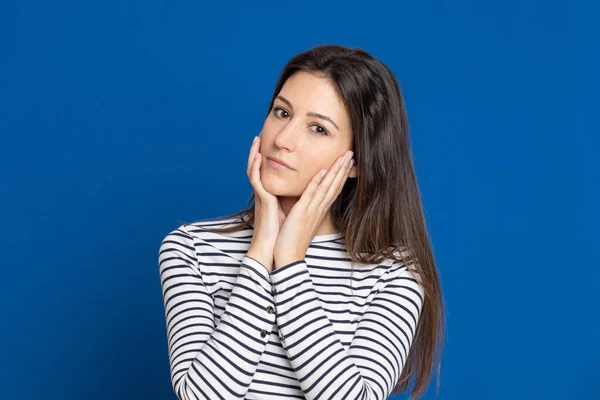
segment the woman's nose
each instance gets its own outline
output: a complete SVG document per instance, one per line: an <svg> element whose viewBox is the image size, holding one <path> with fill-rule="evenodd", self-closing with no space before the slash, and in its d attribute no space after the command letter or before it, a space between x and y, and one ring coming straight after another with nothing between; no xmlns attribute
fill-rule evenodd
<svg viewBox="0 0 600 400"><path fill-rule="evenodd" d="M299 127L295 124L291 123L287 123L277 134L275 140L276 144L280 147L293 148L294 146L294 140L297 136Z"/></svg>

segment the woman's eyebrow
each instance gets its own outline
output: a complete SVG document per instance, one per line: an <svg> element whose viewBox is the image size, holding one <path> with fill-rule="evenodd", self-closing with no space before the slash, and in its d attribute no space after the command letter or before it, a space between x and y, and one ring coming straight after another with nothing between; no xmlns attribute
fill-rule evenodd
<svg viewBox="0 0 600 400"><path fill-rule="evenodd" d="M307 112L306 115L316 117L328 121L335 126L339 132L339 128L332 119L324 115L313 112ZM289 107L293 109L291 102L284 97L280 95L277 95L276 98L287 104Z"/></svg>

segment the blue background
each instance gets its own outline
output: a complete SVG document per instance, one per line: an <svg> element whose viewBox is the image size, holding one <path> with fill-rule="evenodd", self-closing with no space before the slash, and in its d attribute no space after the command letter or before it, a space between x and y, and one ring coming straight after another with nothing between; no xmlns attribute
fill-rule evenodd
<svg viewBox="0 0 600 400"><path fill-rule="evenodd" d="M16 2L0 5L0 169L2 173L2 306L0 397L8 399L175 399L170 383L164 314L157 263L159 243L178 223L229 214L242 208L253 192L244 171L252 138L259 133L279 71L290 57L313 46L330 43L363 48L388 65L397 76L407 103L415 163L447 307L447 332L439 399L600 399L598 269L598 170L594 160L598 152L598 7L590 2L517 1L315 2L218 3L141 1ZM425 399L435 399L434 380Z"/></svg>

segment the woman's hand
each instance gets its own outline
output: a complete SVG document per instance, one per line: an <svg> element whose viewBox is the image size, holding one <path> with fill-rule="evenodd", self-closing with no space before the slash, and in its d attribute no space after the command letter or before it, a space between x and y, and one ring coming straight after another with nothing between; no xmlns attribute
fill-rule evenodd
<svg viewBox="0 0 600 400"><path fill-rule="evenodd" d="M273 253L275 265L275 269L296 261L303 260L319 226L335 200L341 192L350 172L353 162L352 158L353 152L349 150L337 160L324 177L322 174L323 170L316 174L310 182L299 199L289 212L279 232Z"/></svg>
<svg viewBox="0 0 600 400"><path fill-rule="evenodd" d="M260 169L262 162L262 154L259 152L261 140L260 136L257 136L252 144L248 160L247 173L255 194L255 206L254 229L252 240L247 255L253 258L265 266L271 272L273 267L273 249L282 223L286 217L277 197L271 194L264 189L261 182Z"/></svg>

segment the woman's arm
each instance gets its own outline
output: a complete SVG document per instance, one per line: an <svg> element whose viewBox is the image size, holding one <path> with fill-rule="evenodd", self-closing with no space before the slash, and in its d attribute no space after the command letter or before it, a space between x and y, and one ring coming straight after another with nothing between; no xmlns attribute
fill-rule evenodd
<svg viewBox="0 0 600 400"><path fill-rule="evenodd" d="M236 282L219 324L215 326L213 299L204 284L197 262L194 238L182 226L167 235L161 243L158 260L165 312L172 387L180 400L219 399L244 399L269 338L275 319L275 314L270 312L274 306L268 270L259 263L248 257L243 258Z"/></svg>
<svg viewBox="0 0 600 400"><path fill-rule="evenodd" d="M391 393L404 366L413 338L422 307L424 291L404 265L394 264L381 278L382 286L369 305L360 320L350 347L346 351L321 305L304 260L300 260L285 265L271 273L277 317L276 321L283 346L294 369L306 399L386 399Z"/></svg>

